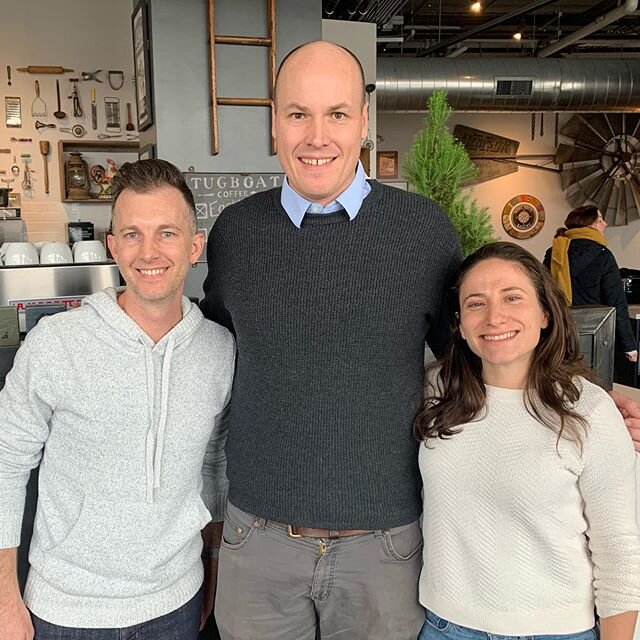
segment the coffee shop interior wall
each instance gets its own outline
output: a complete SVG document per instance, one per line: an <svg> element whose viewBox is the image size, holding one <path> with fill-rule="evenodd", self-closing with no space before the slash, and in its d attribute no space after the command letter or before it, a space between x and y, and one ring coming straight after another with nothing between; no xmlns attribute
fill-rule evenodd
<svg viewBox="0 0 640 640"><path fill-rule="evenodd" d="M50 232L57 234L67 221L83 220L93 222L99 231L109 226L110 204L61 203L59 162L57 140L75 140L71 134L44 128L40 134L34 127L36 119L65 127L78 123L83 125L88 134L81 140L96 140L96 134L104 131L104 96L119 97L123 132L126 121L126 102L135 104L130 18L132 11L131 0L113 0L106 4L97 0L70 0L9 2L2 0L0 47L0 80L1 92L0 148L11 148L12 154L0 154L0 168L8 172L0 178L11 178L10 168L15 153L21 170L19 178L9 186L22 193L23 164L19 156L27 152L32 157L34 199L22 198L22 212L30 232L35 229L39 231L36 237ZM102 84L90 81L78 83L83 115L80 119L72 117L70 77L79 77L82 71L91 72L101 68ZM6 129L4 115L4 96L20 96L23 127ZM30 65L51 65L72 68L75 72L62 75L33 75L15 70ZM46 103L48 116L37 118L31 116L31 106L35 96L34 82L39 79L41 95ZM43 176L43 159L37 143L41 140L49 140L51 149L48 158L50 193L45 195ZM106 70L123 70L125 83L119 91L112 90L106 82ZM96 87L99 128L94 132L91 127L90 89ZM59 121L52 115L57 106L55 84L56 79L60 81L61 107L68 117ZM112 154L118 164L127 159L135 159L137 154ZM33 142L11 142L10 137L31 137ZM7 84L6 65L11 65L12 87Z"/></svg>
<svg viewBox="0 0 640 640"><path fill-rule="evenodd" d="M561 226L571 207L567 202L561 187L559 174L520 166L517 172L475 185L470 190L481 206L488 206L498 238L516 242L541 259L550 245L557 227ZM558 168L553 164L554 144L554 113L546 113L544 119L544 136L540 136L540 114L537 115L535 139L531 141L531 116L527 114L501 113L470 113L454 112L450 122L450 131L457 123L520 141L519 154L549 154L549 158L525 159L524 162L543 164L553 168ZM411 147L415 135L423 126L425 114L377 112L378 150L398 150L401 171L404 158ZM503 208L513 197L522 194L532 195L542 202L546 215L546 221L541 231L531 239L514 240L503 228L501 219ZM640 221L636 220L625 226L607 228L606 235L610 247L615 256L619 266L640 269ZM572 115L560 114L560 126Z"/></svg>

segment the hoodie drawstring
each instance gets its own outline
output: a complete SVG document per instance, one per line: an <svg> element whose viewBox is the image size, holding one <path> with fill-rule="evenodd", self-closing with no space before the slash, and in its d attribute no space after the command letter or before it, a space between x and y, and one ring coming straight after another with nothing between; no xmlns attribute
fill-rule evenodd
<svg viewBox="0 0 640 640"><path fill-rule="evenodd" d="M169 380L172 358L175 345L175 340L172 335L168 341L163 361L161 379L161 398L159 422L157 432L156 448L154 460L154 482L153 487L158 488L160 484L163 451L164 447L164 438L167 420L169 392Z"/></svg>
<svg viewBox="0 0 640 640"><path fill-rule="evenodd" d="M175 346L175 339L172 335L167 342L163 360L160 385L161 391L159 414L154 424L154 414L153 409L154 405L155 385L154 365L152 349L145 347L145 360L147 379L147 398L149 410L149 426L146 441L146 502L153 502L154 489L160 486L165 431L167 422L169 395L169 382L172 359Z"/></svg>

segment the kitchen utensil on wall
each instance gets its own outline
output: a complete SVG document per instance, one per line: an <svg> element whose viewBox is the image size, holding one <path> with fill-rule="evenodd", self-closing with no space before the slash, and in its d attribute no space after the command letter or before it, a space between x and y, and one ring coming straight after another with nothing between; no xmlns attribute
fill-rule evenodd
<svg viewBox="0 0 640 640"><path fill-rule="evenodd" d="M39 144L40 151L43 156L44 170L44 177L45 193L49 195L49 186L48 163L48 156L50 149L50 145L48 141L40 141Z"/></svg>
<svg viewBox="0 0 640 640"><path fill-rule="evenodd" d="M95 81L101 83L102 83L102 80L96 76L103 70L99 69L93 72L81 72L81 80L84 81Z"/></svg>
<svg viewBox="0 0 640 640"><path fill-rule="evenodd" d="M81 124L77 124L70 128L68 127L59 127L59 131L67 133L71 133L74 137L78 138L86 136L87 131Z"/></svg>
<svg viewBox="0 0 640 640"><path fill-rule="evenodd" d="M46 104L40 95L40 90L39 81L35 80L34 84L35 88L35 94L36 94L31 106L31 115L35 117L46 117L47 113L47 109Z"/></svg>
<svg viewBox="0 0 640 640"><path fill-rule="evenodd" d="M0 148L0 154L3 153L11 153L11 149L7 148Z"/></svg>
<svg viewBox="0 0 640 640"><path fill-rule="evenodd" d="M73 69L65 68L61 66L49 66L45 65L43 66L32 65L16 69L21 72L26 72L32 74L61 74L74 71Z"/></svg>
<svg viewBox="0 0 640 640"><path fill-rule="evenodd" d="M77 78L71 78L69 79L73 86L72 92L69 98L72 99L73 109L73 116L77 118L82 117L83 113L80 102L80 99L78 91L77 84L80 80Z"/></svg>
<svg viewBox="0 0 640 640"><path fill-rule="evenodd" d="M119 138L121 138L124 136L121 134L112 134L112 135L100 133L96 136L100 140ZM137 134L126 134L125 139L128 140L137 140Z"/></svg>
<svg viewBox="0 0 640 640"><path fill-rule="evenodd" d="M126 103L127 113L127 123L125 127L126 131L134 131L135 127L132 121L132 107L131 103Z"/></svg>
<svg viewBox="0 0 640 640"><path fill-rule="evenodd" d="M109 85L113 90L117 90L121 89L124 83L124 75L123 71L119 70L109 70L107 73L107 77Z"/></svg>
<svg viewBox="0 0 640 640"><path fill-rule="evenodd" d="M15 97L5 96L5 125L9 128L22 128L21 105L21 101L20 97Z"/></svg>
<svg viewBox="0 0 640 640"><path fill-rule="evenodd" d="M13 137L13 135L10 139L11 142L32 142L32 138L30 137Z"/></svg>
<svg viewBox="0 0 640 640"><path fill-rule="evenodd" d="M12 86L11 75L11 66L9 65L6 66L7 76L8 86Z"/></svg>
<svg viewBox="0 0 640 640"><path fill-rule="evenodd" d="M20 154L24 164L24 172L23 176L22 185L23 195L28 198L34 197L32 180L31 174L33 173L29 166L31 159L30 153Z"/></svg>
<svg viewBox="0 0 640 640"><path fill-rule="evenodd" d="M57 105L57 109L53 115L58 119L62 119L66 118L66 114L63 110L62 112L61 108L60 91L59 80L56 79L56 85Z"/></svg>
<svg viewBox="0 0 640 640"><path fill-rule="evenodd" d="M96 94L96 90L94 86L91 90L91 113L92 129L97 131L97 113Z"/></svg>
<svg viewBox="0 0 640 640"><path fill-rule="evenodd" d="M104 100L106 125L105 130L110 133L121 133L120 103L119 98L111 97L105 97Z"/></svg>
<svg viewBox="0 0 640 640"><path fill-rule="evenodd" d="M35 124L35 128L39 131L45 128L50 128L55 129L56 125L52 123L44 123L39 120L36 120Z"/></svg>
<svg viewBox="0 0 640 640"><path fill-rule="evenodd" d="M13 164L11 167L11 172L15 177L19 176L20 172L20 168L17 162L17 161L15 154L13 160Z"/></svg>

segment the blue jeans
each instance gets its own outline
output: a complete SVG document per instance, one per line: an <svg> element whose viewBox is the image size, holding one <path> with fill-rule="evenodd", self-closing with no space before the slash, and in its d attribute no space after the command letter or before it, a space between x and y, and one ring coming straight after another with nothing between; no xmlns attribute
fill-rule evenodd
<svg viewBox="0 0 640 640"><path fill-rule="evenodd" d="M599 640L599 632L596 627L582 632L572 634L556 635L512 636L507 636L488 633L453 624L428 610L426 614L426 619L417 640Z"/></svg>
<svg viewBox="0 0 640 640"><path fill-rule="evenodd" d="M106 629L63 627L49 623L39 618L32 613L31 615L35 633L34 640L198 640L202 593L201 589L191 600L172 612L146 622L124 628L114 628Z"/></svg>

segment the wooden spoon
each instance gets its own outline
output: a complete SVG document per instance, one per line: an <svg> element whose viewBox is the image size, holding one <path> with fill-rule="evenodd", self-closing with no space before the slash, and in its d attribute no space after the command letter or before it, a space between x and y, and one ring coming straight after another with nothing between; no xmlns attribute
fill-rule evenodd
<svg viewBox="0 0 640 640"><path fill-rule="evenodd" d="M44 175L45 193L49 195L49 185L48 162L48 156L50 149L50 145L49 141L39 141L39 145L40 151L43 156L44 166Z"/></svg>

